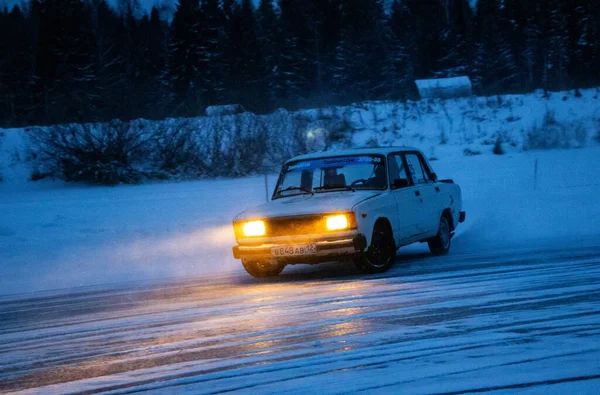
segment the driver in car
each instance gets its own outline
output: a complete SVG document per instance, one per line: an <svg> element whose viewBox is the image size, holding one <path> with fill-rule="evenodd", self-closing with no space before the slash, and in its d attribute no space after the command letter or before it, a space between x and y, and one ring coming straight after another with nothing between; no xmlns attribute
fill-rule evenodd
<svg viewBox="0 0 600 395"><path fill-rule="evenodd" d="M337 168L332 167L324 169L324 187L329 188L342 188L346 187L346 180L344 174L337 174Z"/></svg>
<svg viewBox="0 0 600 395"><path fill-rule="evenodd" d="M367 180L366 185L371 188L382 189L386 187L386 182L385 167L381 164L376 164L373 170L372 176Z"/></svg>

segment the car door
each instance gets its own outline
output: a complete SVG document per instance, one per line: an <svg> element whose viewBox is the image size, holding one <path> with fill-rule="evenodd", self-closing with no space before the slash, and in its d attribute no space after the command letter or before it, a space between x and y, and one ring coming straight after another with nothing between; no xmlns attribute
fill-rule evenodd
<svg viewBox="0 0 600 395"><path fill-rule="evenodd" d="M432 216L431 216L433 235L436 234L439 227L440 219L442 212L447 208L449 208L449 201L451 201L448 193L444 193L443 185L438 182L435 174L430 166L421 153L418 154L424 171L424 175L427 180L427 183L433 188L431 205L429 211Z"/></svg>
<svg viewBox="0 0 600 395"><path fill-rule="evenodd" d="M406 170L406 164L401 153L390 154L388 158L389 176L391 187L391 196L393 196L397 209L396 227L393 231L399 246L404 245L413 241L418 237L418 231L417 226L421 216L423 207L420 199L415 193L415 186L411 184L411 180ZM404 180L399 182L396 180Z"/></svg>
<svg viewBox="0 0 600 395"><path fill-rule="evenodd" d="M439 188L436 189L436 185L431 175L428 170L424 165L424 161L420 153L415 152L405 154L408 171L415 189L415 194L421 202L420 217L416 225L418 234L427 235L431 235L437 233L439 222L439 211L438 196Z"/></svg>

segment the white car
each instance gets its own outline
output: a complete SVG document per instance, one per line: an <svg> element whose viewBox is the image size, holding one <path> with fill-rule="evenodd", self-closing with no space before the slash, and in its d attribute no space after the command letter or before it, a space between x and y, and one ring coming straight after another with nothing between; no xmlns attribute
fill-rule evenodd
<svg viewBox="0 0 600 395"><path fill-rule="evenodd" d="M239 214L232 222L238 244L233 249L234 258L241 260L246 272L255 277L277 276L287 264L311 264L335 261L352 261L364 273L380 273L389 269L394 262L397 249L415 242L427 242L432 254L443 255L449 251L455 228L465 220L460 187L449 180L439 180L426 159L418 149L404 147L391 147L319 153L295 157L284 164L271 200L267 203Z"/></svg>

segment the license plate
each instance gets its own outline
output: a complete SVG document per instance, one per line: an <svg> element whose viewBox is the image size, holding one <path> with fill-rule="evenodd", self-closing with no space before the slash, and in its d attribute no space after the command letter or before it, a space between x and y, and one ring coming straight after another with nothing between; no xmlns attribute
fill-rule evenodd
<svg viewBox="0 0 600 395"><path fill-rule="evenodd" d="M273 247L271 251L272 252L272 256L277 257L286 257L316 254L317 251L316 244L307 244L303 245L295 245L285 246Z"/></svg>

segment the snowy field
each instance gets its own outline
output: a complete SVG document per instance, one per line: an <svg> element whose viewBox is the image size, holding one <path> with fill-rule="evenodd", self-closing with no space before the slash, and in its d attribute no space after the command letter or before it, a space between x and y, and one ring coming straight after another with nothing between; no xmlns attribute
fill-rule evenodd
<svg viewBox="0 0 600 395"><path fill-rule="evenodd" d="M127 171L139 172L155 180L172 179L197 179L201 176L237 176L256 173L258 164L280 168L282 161L299 154L327 149L372 146L408 146L420 148L427 157L441 159L463 155L491 154L497 140L501 140L505 152L512 153L541 148L579 148L598 145L600 130L600 88L581 90L581 97L575 97L574 92L552 92L547 99L541 91L520 95L509 95L447 99L431 99L405 102L389 101L360 102L350 105L292 111L281 109L271 114L259 115L248 113L168 119L159 121L136 120L127 126L133 135L138 136L147 152L129 157ZM23 183L34 173L51 173L57 164L48 159L29 137L42 136L53 132L47 127L32 127L23 129L0 129L0 175L7 184ZM175 147L166 148L155 141L169 140L189 133L196 161L179 163L179 167L165 172L163 156L172 157ZM95 125L88 125L98 135L106 136L107 130L115 130L115 125L105 128ZM252 146L250 141L267 141L264 147Z"/></svg>
<svg viewBox="0 0 600 395"><path fill-rule="evenodd" d="M26 184L21 190L0 182L0 272L0 294L13 294L34 291L141 280L154 280L219 274L242 273L241 265L231 257L231 247L235 244L230 222L235 214L265 200L264 176L245 179L152 184L138 186L92 187L47 182ZM554 239L575 239L599 235L600 204L598 204L600 157L599 147L581 150L563 150L494 156L466 157L458 155L431 163L441 178L454 178L462 187L468 222L460 228L458 237L470 240L473 251L517 244L526 245L533 241L552 243ZM539 164L537 190L534 184L534 165L536 158ZM272 189L275 179L273 175L268 181Z"/></svg>
<svg viewBox="0 0 600 395"><path fill-rule="evenodd" d="M0 392L45 393L120 393L151 390L158 393L209 393L235 391L242 393L308 392L337 393L464 393L479 392L555 394L595 394L600 392L600 295L600 148L595 141L600 114L596 90L587 90L582 98L565 100L557 93L549 101L533 95L412 103L402 109L400 104L371 103L335 109L353 128L351 146L405 144L423 149L440 178L453 178L462 188L467 220L459 229L448 257L431 257L425 244L401 248L395 266L383 275L365 276L349 266L339 264L287 267L279 278L259 281L248 276L230 254L234 241L230 220L240 211L265 201L264 176L187 182L165 182L131 186L93 187L48 180L28 182L34 163L29 160L22 130L0 130L0 299ZM522 151L529 133L550 113L556 118L552 126L573 149ZM319 134L322 111L306 110L307 132ZM501 135L507 155L491 155L492 144ZM211 119L198 118L197 123L210 128ZM276 175L267 177L272 190ZM465 156L465 149L482 155ZM273 115L287 121L289 114Z"/></svg>
<svg viewBox="0 0 600 395"><path fill-rule="evenodd" d="M35 189L3 194L0 245L3 294L65 287L70 289L0 296L0 390L27 393L120 393L151 390L157 393L212 393L230 391L245 393L304 393L318 389L320 393L463 393L478 392L560 394L596 394L600 389L600 242L597 172L600 168L600 149L536 152L498 157L450 158L432 163L441 177L452 177L463 186L467 220L455 238L450 256L432 258L423 245L403 249L390 273L368 277L343 264L287 268L279 279L260 281L247 276L229 254L233 239L228 222L234 213L265 198L262 178L97 188L37 184ZM538 159L538 183L534 190L534 162Z"/></svg>

